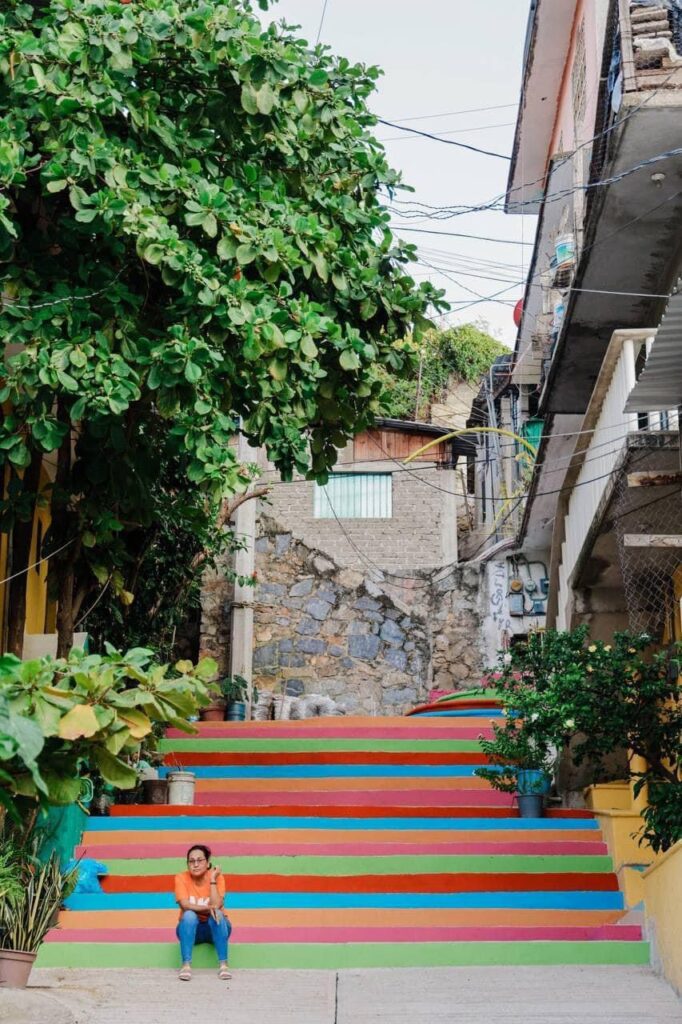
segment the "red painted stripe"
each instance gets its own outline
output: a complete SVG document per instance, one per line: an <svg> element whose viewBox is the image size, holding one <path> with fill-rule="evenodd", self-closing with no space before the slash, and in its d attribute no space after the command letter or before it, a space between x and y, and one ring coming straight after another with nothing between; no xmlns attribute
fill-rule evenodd
<svg viewBox="0 0 682 1024"><path fill-rule="evenodd" d="M286 927L261 927L235 926L231 938L243 944L262 943L331 943L376 942L557 941L641 941L641 927L632 925L560 926L426 927ZM46 942L97 942L128 943L175 942L174 927L137 928L122 928L102 929L74 928L67 931L53 929L46 936Z"/></svg>
<svg viewBox="0 0 682 1024"><path fill-rule="evenodd" d="M361 798L366 809L384 807L388 804L393 807L412 807L414 814L421 813L421 809L425 804L432 808L441 807L474 807L485 808L481 816L486 816L489 807L510 807L512 802L510 795L492 790L451 790L409 789L402 791L392 791L388 794L381 791L368 791L361 795L358 791L345 792L340 790L300 791L293 798L291 792L250 792L249 797L250 804L271 806L290 805L294 798L298 807L324 807L326 812L326 807L353 807ZM196 794L197 805L209 807L223 804L229 793L229 785L225 791L203 791Z"/></svg>
<svg viewBox="0 0 682 1024"><path fill-rule="evenodd" d="M164 765L289 765L322 764L401 765L439 765L443 764L464 765L484 765L489 763L485 754L477 752L341 751L252 752L171 751L164 756Z"/></svg>
<svg viewBox="0 0 682 1024"><path fill-rule="evenodd" d="M267 814L266 806L272 806L272 815L291 817L310 817L310 808L302 805L269 805L255 806L250 802L245 804L193 805L118 805L111 808L111 817L176 817L180 823L183 817L202 816L241 816L262 817ZM498 818L519 818L517 807L484 806L448 807L419 807L417 815L413 806L398 806L391 804L383 807L351 806L325 806L323 817L358 818L407 817L432 818L466 818L475 817ZM593 811L563 810L547 810L546 820L570 818L575 819L594 819Z"/></svg>
<svg viewBox="0 0 682 1024"><path fill-rule="evenodd" d="M472 699L424 703L417 706L406 713L406 717L417 716L422 713L432 711L460 710L491 709L501 709L502 703L499 699L489 698Z"/></svg>
<svg viewBox="0 0 682 1024"><path fill-rule="evenodd" d="M569 891L618 891L618 881L615 874L584 872L538 873L532 872L506 873L446 873L395 875L366 875L338 876L257 874L249 875L230 875L228 885L231 892L282 892L419 893ZM106 893L158 892L173 891L174 875L110 875L101 882Z"/></svg>
<svg viewBox="0 0 682 1024"><path fill-rule="evenodd" d="M266 843L212 840L210 844L214 856L265 856L272 855L291 856L310 855L351 856L359 854L363 856L398 855L579 855L600 856L608 854L607 845L601 842L551 842L535 843L519 841L503 842L448 842L438 843L431 841L422 843L376 842L361 843L357 842L297 843L275 842ZM85 844L76 847L75 857L91 856L101 860L114 859L152 859L160 857L186 857L188 841L176 842L171 831L168 843L157 839L151 843L114 843L89 846Z"/></svg>

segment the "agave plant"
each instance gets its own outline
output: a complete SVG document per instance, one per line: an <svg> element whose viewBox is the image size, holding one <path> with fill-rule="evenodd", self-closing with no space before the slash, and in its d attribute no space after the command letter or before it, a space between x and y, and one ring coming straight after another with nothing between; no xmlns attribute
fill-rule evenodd
<svg viewBox="0 0 682 1024"><path fill-rule="evenodd" d="M55 913L60 907L65 894L72 885L74 872L64 873L61 869L58 856L53 853L45 864L37 867L26 865L19 876L19 889L14 885L0 901L0 949L13 950L31 953L37 952L47 933L52 926Z"/></svg>

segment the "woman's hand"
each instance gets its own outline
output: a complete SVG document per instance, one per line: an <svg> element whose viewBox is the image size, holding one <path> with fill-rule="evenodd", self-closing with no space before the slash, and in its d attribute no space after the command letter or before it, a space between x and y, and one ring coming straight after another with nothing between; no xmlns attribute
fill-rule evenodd
<svg viewBox="0 0 682 1024"><path fill-rule="evenodd" d="M221 874L221 869L217 865L211 869L210 882L212 883L216 883L218 879Z"/></svg>

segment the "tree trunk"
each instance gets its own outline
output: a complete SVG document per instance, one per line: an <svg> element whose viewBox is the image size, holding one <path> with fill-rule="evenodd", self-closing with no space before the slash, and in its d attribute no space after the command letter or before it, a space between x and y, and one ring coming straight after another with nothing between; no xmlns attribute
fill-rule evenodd
<svg viewBox="0 0 682 1024"><path fill-rule="evenodd" d="M18 657L22 657L26 614L26 600L30 553L33 533L35 504L39 485L42 457L41 453L35 453L29 466L25 469L22 481L24 492L30 496L30 514L28 520L15 522L11 536L11 575L16 577L10 581L8 589L7 651Z"/></svg>

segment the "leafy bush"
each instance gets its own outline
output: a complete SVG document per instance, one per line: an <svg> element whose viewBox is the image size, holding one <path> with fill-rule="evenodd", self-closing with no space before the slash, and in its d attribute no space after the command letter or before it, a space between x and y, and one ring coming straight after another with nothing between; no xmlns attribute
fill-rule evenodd
<svg viewBox="0 0 682 1024"><path fill-rule="evenodd" d="M652 648L650 636L616 632L611 643L589 641L586 625L569 632L548 631L534 634L503 655L492 678L508 709L506 725L495 730L495 739L486 746L494 764L511 754L513 744L540 752L555 748L569 750L574 764L591 763L597 769L613 751L627 750L629 759L628 777L639 786L649 785L649 804L641 839L656 849L665 849L682 836L682 695L676 657L680 644L665 652ZM644 759L647 767L641 772L633 762L634 757Z"/></svg>
<svg viewBox="0 0 682 1024"><path fill-rule="evenodd" d="M382 411L384 415L400 419L427 419L432 403L443 400L454 376L459 381L476 384L498 356L508 351L504 346L474 324L466 324L444 330L433 329L426 332L419 343L414 343L415 365L411 376L404 380L396 380L386 373L380 372L379 377L385 388L382 397Z"/></svg>
<svg viewBox="0 0 682 1024"><path fill-rule="evenodd" d="M196 730L186 720L208 701L206 681L216 674L216 662L206 658L195 667L189 662L178 662L173 669L153 663L153 652L139 647L122 654L108 645L106 655L89 655L75 649L67 659L46 658L24 662L9 654L0 659L0 802L16 814L18 798L54 804L71 804L79 798L83 773L95 771L108 783L124 790L134 787L138 779L130 761L139 752L142 742L151 747L155 742L155 727L171 725L190 733Z"/></svg>

